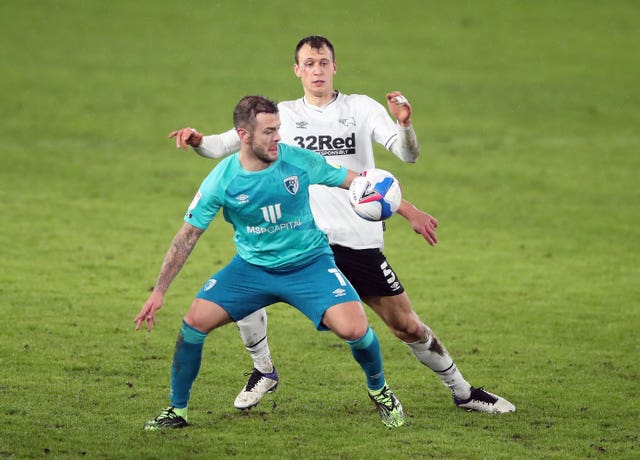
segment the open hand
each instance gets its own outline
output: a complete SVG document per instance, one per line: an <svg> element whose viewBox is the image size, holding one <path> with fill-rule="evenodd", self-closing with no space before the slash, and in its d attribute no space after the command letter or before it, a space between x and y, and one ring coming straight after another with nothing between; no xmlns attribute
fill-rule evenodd
<svg viewBox="0 0 640 460"><path fill-rule="evenodd" d="M143 322L146 322L147 330L150 332L152 328L156 323L156 312L162 307L163 301L163 294L159 292L154 291L145 303L138 314L133 321L136 323L136 330L140 330Z"/></svg>

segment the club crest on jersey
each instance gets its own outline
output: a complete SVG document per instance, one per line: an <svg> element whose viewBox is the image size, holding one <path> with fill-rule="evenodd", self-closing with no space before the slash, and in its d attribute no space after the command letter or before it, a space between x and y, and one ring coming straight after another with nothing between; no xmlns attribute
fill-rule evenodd
<svg viewBox="0 0 640 460"><path fill-rule="evenodd" d="M298 192L299 188L299 181L298 176L289 176L283 180L284 185L286 189L290 194L294 195Z"/></svg>
<svg viewBox="0 0 640 460"><path fill-rule="evenodd" d="M353 117L349 117L345 118L339 119L339 122L345 126L347 127L350 126L356 126L355 118Z"/></svg>

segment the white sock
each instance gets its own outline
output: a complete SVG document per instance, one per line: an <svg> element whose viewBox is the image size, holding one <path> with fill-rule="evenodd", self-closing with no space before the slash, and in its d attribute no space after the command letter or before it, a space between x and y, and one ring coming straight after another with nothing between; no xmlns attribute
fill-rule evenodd
<svg viewBox="0 0 640 460"><path fill-rule="evenodd" d="M415 356L419 361L437 374L445 385L449 388L453 396L463 400L470 397L470 385L464 378L453 361L453 360L444 346L428 327L425 324L425 338L420 341L407 344Z"/></svg>
<svg viewBox="0 0 640 460"><path fill-rule="evenodd" d="M263 308L240 320L236 324L243 342L253 361L255 368L263 373L273 373L274 367L271 359L267 336L267 315L265 309Z"/></svg>

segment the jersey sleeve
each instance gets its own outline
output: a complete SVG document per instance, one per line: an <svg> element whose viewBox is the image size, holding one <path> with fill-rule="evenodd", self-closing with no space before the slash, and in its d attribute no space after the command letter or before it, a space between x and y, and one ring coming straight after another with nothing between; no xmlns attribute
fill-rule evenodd
<svg viewBox="0 0 640 460"><path fill-rule="evenodd" d="M382 145L404 162L413 163L417 160L419 153L418 141L413 127L403 128L392 119L383 105L365 95L368 100L370 117L369 120L372 140Z"/></svg>
<svg viewBox="0 0 640 460"><path fill-rule="evenodd" d="M371 115L369 120L372 136L372 140L382 145L389 151L391 146L397 139L399 129L397 124L392 119L383 105L376 101L368 97L367 97L369 106L370 106L368 111Z"/></svg>
<svg viewBox="0 0 640 460"><path fill-rule="evenodd" d="M288 161L306 170L311 184L318 184L330 186L340 186L346 179L348 172L346 168L327 162L324 157L316 152L293 146L284 144L280 144L283 156Z"/></svg>
<svg viewBox="0 0 640 460"><path fill-rule="evenodd" d="M194 149L198 154L206 158L217 159L235 152L240 149L240 141L235 129L232 129L223 133L219 134L204 136L202 140L202 144Z"/></svg>
<svg viewBox="0 0 640 460"><path fill-rule="evenodd" d="M184 221L200 229L205 230L223 205L224 195L224 185L225 181L221 180L224 170L222 162L208 175L202 183L190 204L184 217Z"/></svg>

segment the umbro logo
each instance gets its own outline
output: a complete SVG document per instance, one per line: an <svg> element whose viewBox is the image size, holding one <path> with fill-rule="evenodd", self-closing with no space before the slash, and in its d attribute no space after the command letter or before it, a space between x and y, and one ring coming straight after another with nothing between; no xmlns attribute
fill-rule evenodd
<svg viewBox="0 0 640 460"><path fill-rule="evenodd" d="M349 117L345 118L339 119L339 122L345 126L347 127L350 126L356 126L355 118L353 117Z"/></svg>
<svg viewBox="0 0 640 460"><path fill-rule="evenodd" d="M346 290L342 288L338 288L333 291L332 292L335 298L336 297L341 297L346 295Z"/></svg>
<svg viewBox="0 0 640 460"><path fill-rule="evenodd" d="M308 125L308 122L304 121L300 121L296 122L296 128L301 129L306 129Z"/></svg>

